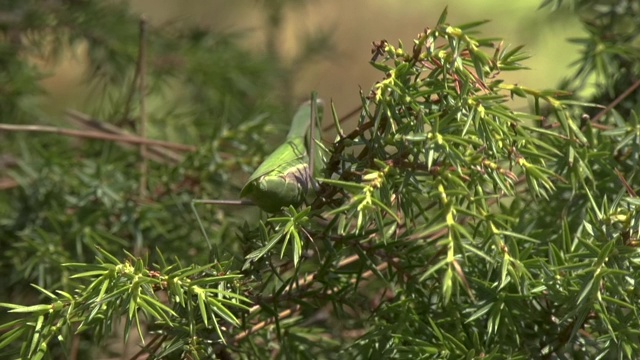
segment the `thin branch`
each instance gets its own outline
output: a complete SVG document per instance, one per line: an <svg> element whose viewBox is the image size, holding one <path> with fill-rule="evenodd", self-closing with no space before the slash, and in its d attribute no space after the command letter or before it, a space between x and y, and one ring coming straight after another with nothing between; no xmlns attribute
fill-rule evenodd
<svg viewBox="0 0 640 360"><path fill-rule="evenodd" d="M198 149L194 146L190 146L157 140L144 139L133 135L120 135L106 134L102 132L92 131L85 131L48 126L38 125L24 125L0 124L0 132L4 131L11 132L32 132L51 133L68 136L75 137L96 139L100 140L120 142L134 144L143 144L157 146L180 151L189 152L194 152Z"/></svg>
<svg viewBox="0 0 640 360"><path fill-rule="evenodd" d="M296 305L289 309L285 310L281 312L275 317L270 318L255 325L252 328L241 333L234 338L232 343L236 343L242 340L248 336L262 329L271 324L275 323L276 319L283 319L288 317L296 313L301 309L301 305Z"/></svg>
<svg viewBox="0 0 640 360"><path fill-rule="evenodd" d="M156 335L146 342L146 343L138 352L131 356L130 360L140 359L146 353L152 355L156 353L160 346L165 342L169 335L163 334L156 334Z"/></svg>
<svg viewBox="0 0 640 360"><path fill-rule="evenodd" d="M137 137L114 125L93 118L88 115L75 110L67 110L66 113L67 117L66 118L72 125L89 130L93 130L118 135ZM161 163L171 163L176 164L183 161L183 155L172 150L165 148L151 145L148 149L148 159ZM131 149L135 148L135 145L118 143L123 148Z"/></svg>
<svg viewBox="0 0 640 360"><path fill-rule="evenodd" d="M146 79L145 75L146 71L146 20L144 16L141 16L139 25L140 27L139 52L138 65L139 91L140 121L139 134L141 138L147 138L147 124L148 120L146 110L145 97L146 99ZM140 154L141 158L140 171L140 177L139 192L141 197L146 197L147 193L148 162L147 157L148 148L146 144L140 144Z"/></svg>
<svg viewBox="0 0 640 360"><path fill-rule="evenodd" d="M622 173L616 168L614 168L614 171L625 188L629 196L633 198L637 198L637 194L636 193L631 187L627 181Z"/></svg>
<svg viewBox="0 0 640 360"><path fill-rule="evenodd" d="M640 86L640 78L621 94L612 102L604 109L594 117L591 121L594 123L598 122L603 116L611 110L623 100L627 97Z"/></svg>
<svg viewBox="0 0 640 360"><path fill-rule="evenodd" d="M3 177L5 178L0 178L0 191L7 190L19 186L18 182L13 179L8 177Z"/></svg>

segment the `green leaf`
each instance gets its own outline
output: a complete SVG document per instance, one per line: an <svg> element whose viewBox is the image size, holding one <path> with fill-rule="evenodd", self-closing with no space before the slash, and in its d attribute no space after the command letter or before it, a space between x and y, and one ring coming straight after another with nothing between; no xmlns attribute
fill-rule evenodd
<svg viewBox="0 0 640 360"><path fill-rule="evenodd" d="M22 326L16 327L8 331L3 333L0 337L0 349L4 348L8 345L13 343L15 341L17 342L27 330L29 328ZM17 325L17 319L16 322L11 323ZM8 324L3 324L6 325Z"/></svg>
<svg viewBox="0 0 640 360"><path fill-rule="evenodd" d="M48 304L39 304L41 305L25 306L17 307L12 310L8 312L15 313L44 313L49 311L52 309L52 305ZM0 304L0 305L4 305L5 304Z"/></svg>

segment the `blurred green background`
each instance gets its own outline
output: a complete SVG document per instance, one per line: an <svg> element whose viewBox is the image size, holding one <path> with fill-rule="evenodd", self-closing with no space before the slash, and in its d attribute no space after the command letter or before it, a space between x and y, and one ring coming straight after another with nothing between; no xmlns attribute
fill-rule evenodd
<svg viewBox="0 0 640 360"><path fill-rule="evenodd" d="M448 20L452 25L481 20L491 20L481 28L482 37L501 37L508 46L526 45L525 50L533 57L525 62L531 70L504 75L506 81L538 88L553 88L568 71L570 63L577 58L576 48L567 43L566 38L579 36L581 31L574 19L559 12L552 13L547 9L538 10L541 0L502 1L498 0L473 1L381 0L326 0L304 2L299 6L287 7L277 47L283 57L292 57L305 34L316 31L330 30L334 47L328 55L305 66L303 71L298 74L293 91L298 101L307 97L310 90L317 90L322 98L333 98L340 115L359 105L358 91L361 87L366 92L380 76L368 64L372 42L385 39L395 45L400 39L408 48L416 34L427 26L433 25L444 8L448 6ZM197 24L208 28L239 33L247 47L264 49L266 36L265 3L259 0L175 0L159 2L155 0L131 0L131 6L135 12L145 14L153 26L181 22ZM49 70L53 75L44 81L44 85L53 97L48 107L62 112L65 108L81 108L87 97L83 83L82 48ZM517 103L516 107L527 106L523 103Z"/></svg>

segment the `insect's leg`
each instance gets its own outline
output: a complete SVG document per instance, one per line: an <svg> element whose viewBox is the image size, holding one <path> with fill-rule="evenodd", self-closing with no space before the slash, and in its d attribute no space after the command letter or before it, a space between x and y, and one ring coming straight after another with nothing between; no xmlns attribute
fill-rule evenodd
<svg viewBox="0 0 640 360"><path fill-rule="evenodd" d="M319 152L322 151L322 133L320 113L318 106L322 106L323 102L317 98L317 92L311 92L311 105L308 148L309 156L309 176L311 185L316 193L319 191L319 184L315 179L321 175L316 168L316 161L320 161L324 165L325 161L323 158L323 154ZM319 154L320 159L317 158Z"/></svg>
<svg viewBox="0 0 640 360"><path fill-rule="evenodd" d="M315 148L315 135L317 119L317 93L312 91L311 96L311 107L310 118L309 145L309 170L311 175L310 177L312 181L314 187L316 187L314 180L315 178L315 155L316 157Z"/></svg>
<svg viewBox="0 0 640 360"><path fill-rule="evenodd" d="M334 102L332 100L331 102L331 106L332 116L334 124L334 128L336 129L337 135L339 140L343 139L345 136L344 132L340 124L344 121L354 113L353 111L345 117L341 118L338 117ZM323 129L322 130L326 131L330 129L331 125L328 126ZM362 109L362 105L360 107L356 109L356 111L360 111Z"/></svg>

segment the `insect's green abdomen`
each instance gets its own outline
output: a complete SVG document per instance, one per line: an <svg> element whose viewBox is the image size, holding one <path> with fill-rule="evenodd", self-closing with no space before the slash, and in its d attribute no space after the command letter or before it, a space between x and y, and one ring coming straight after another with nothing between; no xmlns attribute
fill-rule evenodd
<svg viewBox="0 0 640 360"><path fill-rule="evenodd" d="M262 209L267 212L273 213L291 205L295 207L299 206L304 201L309 189L309 185L311 180L307 164L300 164L294 168L290 168L286 173L271 173L246 184L241 193L242 197L249 199Z"/></svg>
<svg viewBox="0 0 640 360"><path fill-rule="evenodd" d="M251 176L241 192L241 197L248 199L265 211L272 213L279 211L284 207L292 205L296 207L302 204L313 185L313 174L309 168L309 159L305 136L309 127L311 111L311 104L303 104L294 117L291 129L287 137L287 141L280 146L270 155L264 161ZM317 103L318 107L321 108L321 103Z"/></svg>

